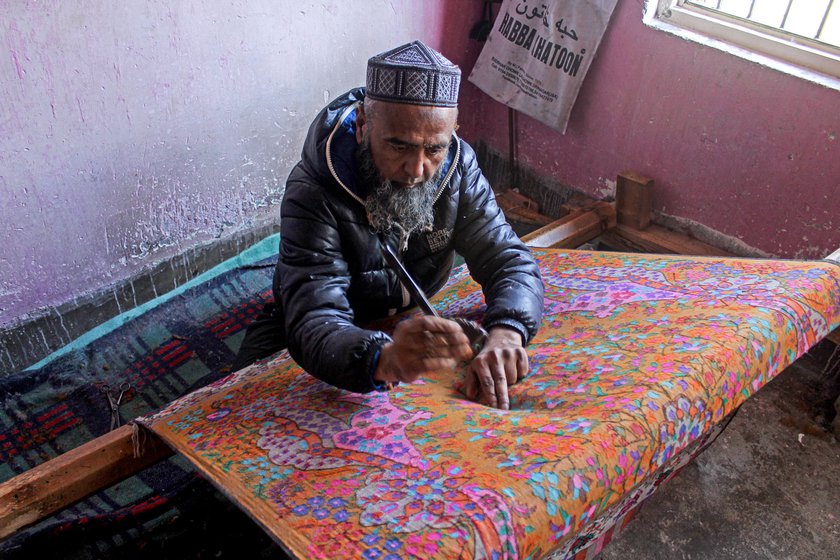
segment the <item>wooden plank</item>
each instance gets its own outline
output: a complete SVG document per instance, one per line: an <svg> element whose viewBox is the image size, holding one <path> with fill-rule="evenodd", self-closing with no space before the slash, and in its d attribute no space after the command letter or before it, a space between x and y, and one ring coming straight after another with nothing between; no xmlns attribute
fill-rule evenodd
<svg viewBox="0 0 840 560"><path fill-rule="evenodd" d="M172 450L155 434L138 426L139 454L135 457L135 448L132 437L134 425L126 425L112 431L81 446L31 469L0 484L0 539L6 538L15 532L118 482L173 454Z"/></svg>
<svg viewBox="0 0 840 560"><path fill-rule="evenodd" d="M586 209L576 209L565 216L535 231L523 236L522 240L531 247L548 248L573 248L593 239L615 225L615 210L612 204L604 202L599 202Z"/></svg>
<svg viewBox="0 0 840 560"><path fill-rule="evenodd" d="M538 203L532 199L518 192L511 189L507 189L495 194L496 201L498 205L502 210L507 220L538 226L543 226L552 222L555 219L540 213Z"/></svg>
<svg viewBox="0 0 840 560"><path fill-rule="evenodd" d="M659 253L701 256L738 256L720 248L710 245L684 234L666 229L660 226L653 224L643 231L636 230L625 225L618 224L616 227L604 233L601 237L606 244L617 250L632 252Z"/></svg>
<svg viewBox="0 0 840 560"><path fill-rule="evenodd" d="M516 221L527 224L539 226L543 226L551 223L555 219L538 212L524 207L514 207L516 208L502 209L506 219L509 221Z"/></svg>
<svg viewBox="0 0 840 560"><path fill-rule="evenodd" d="M623 225L631 227L637 230L644 230L651 224L652 198L652 192L653 180L629 171L625 171L618 174L616 188L616 201L617 223Z"/></svg>
<svg viewBox="0 0 840 560"><path fill-rule="evenodd" d="M512 189L506 189L498 193L495 193L497 204L504 210L512 208L524 208L538 212L540 209L538 203L532 199Z"/></svg>

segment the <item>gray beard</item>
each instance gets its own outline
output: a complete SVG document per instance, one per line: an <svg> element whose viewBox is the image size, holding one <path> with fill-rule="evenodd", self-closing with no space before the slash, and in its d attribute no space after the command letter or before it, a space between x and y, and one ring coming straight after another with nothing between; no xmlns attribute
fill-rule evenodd
<svg viewBox="0 0 840 560"><path fill-rule="evenodd" d="M388 180L383 180L375 166L368 139L364 139L357 149L355 157L360 181L368 193L365 204L369 222L377 233L387 233L396 228L405 243L412 233L431 228L434 218L433 204L441 174L440 167L429 180L411 188L398 187Z"/></svg>

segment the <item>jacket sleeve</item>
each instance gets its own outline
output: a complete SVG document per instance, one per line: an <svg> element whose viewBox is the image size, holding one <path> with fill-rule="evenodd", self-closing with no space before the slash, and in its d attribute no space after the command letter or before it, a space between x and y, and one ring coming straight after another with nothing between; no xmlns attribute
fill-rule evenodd
<svg viewBox="0 0 840 560"><path fill-rule="evenodd" d="M281 241L275 281L275 297L281 300L283 306L289 351L298 364L310 374L332 385L354 392L369 392L377 388L374 384L371 373L381 347L392 339L382 332L362 329L353 324L354 314L346 296L351 281L347 263L343 256L336 218L329 201L323 196L323 189L305 180L289 181L281 210Z"/></svg>
<svg viewBox="0 0 840 560"><path fill-rule="evenodd" d="M477 164L474 152L466 143L461 141L464 167L460 188L459 211L454 238L456 250L463 256L473 278L481 285L487 306L483 322L485 328L503 325L519 331L523 338L523 344L527 344L535 335L541 323L543 309L544 287L539 268L528 247L520 240L507 222L496 202L492 189Z"/></svg>

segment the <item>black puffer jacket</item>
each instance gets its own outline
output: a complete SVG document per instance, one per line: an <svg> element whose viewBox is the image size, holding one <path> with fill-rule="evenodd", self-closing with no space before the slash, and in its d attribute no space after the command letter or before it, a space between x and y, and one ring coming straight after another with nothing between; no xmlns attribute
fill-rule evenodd
<svg viewBox="0 0 840 560"><path fill-rule="evenodd" d="M274 283L275 299L282 308L290 353L307 372L331 384L355 392L368 392L376 388L371 376L381 347L391 339L383 332L363 329L357 325L408 308L411 303L393 271L385 264L379 250L380 239L396 249L397 237L377 236L369 226L363 203L365 194L355 182L353 153L355 148L355 110L365 91L360 87L336 99L318 115L309 130L300 161L290 173L281 209L281 245ZM534 336L540 324L543 305L543 286L539 270L527 247L516 237L495 202L491 188L478 167L474 151L454 134L435 204L434 230L412 235L401 258L412 275L429 296L441 288L449 276L456 251L463 256L474 279L482 285L487 307L483 323L485 329L502 324L518 330L526 343Z"/></svg>

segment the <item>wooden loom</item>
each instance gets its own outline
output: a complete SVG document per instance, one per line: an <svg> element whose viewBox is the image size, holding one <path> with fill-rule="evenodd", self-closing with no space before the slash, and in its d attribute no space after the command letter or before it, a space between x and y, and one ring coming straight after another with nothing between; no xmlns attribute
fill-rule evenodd
<svg viewBox="0 0 840 560"><path fill-rule="evenodd" d="M20 529L36 522L171 455L172 451L154 434L138 427L124 426L61 456L40 465L0 485L0 538L5 538ZM575 247L606 232L617 240L642 245L647 251L692 254L714 254L726 256L726 253L687 237L660 231L649 225L650 195L650 182L630 173L619 175L616 205L597 201L588 207L570 209L567 215L542 227L522 238L530 245L536 247ZM840 257L839 251L832 258Z"/></svg>

